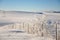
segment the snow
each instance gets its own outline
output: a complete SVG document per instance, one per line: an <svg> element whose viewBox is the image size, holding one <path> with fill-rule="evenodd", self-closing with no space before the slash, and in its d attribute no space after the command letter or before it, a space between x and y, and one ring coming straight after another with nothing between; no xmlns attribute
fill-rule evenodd
<svg viewBox="0 0 60 40"><path fill-rule="evenodd" d="M22 33L18 32L18 33L7 31L3 31L5 32L0 32L0 40L54 40L54 39L47 37L43 37L37 36L30 34L24 33L26 32ZM16 31L15 28L14 30ZM21 31L21 30L20 29L20 31Z"/></svg>
<svg viewBox="0 0 60 40"><path fill-rule="evenodd" d="M3 23L1 24L6 24L4 25L0 25L0 36L0 40L55 40L56 36L56 25L58 22L59 21L60 23L59 19L60 21L60 14L54 13L45 13L44 11L44 14L30 13L28 14L27 12L27 14L23 12L24 13L10 12L5 12L5 14L1 12L0 13L0 24ZM58 34L60 37L60 33L59 35L60 31L60 24L58 24ZM44 36L43 37L41 36L43 32ZM49 24L49 21L51 21L51 24ZM43 27L42 29L42 25L43 23ZM29 31L29 32L28 33L28 31ZM34 35L34 33L35 33L35 34Z"/></svg>

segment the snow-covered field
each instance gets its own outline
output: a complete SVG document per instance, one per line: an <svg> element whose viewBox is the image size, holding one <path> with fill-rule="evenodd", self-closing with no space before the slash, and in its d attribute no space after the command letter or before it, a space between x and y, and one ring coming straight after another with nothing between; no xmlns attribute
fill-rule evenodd
<svg viewBox="0 0 60 40"><path fill-rule="evenodd" d="M45 37L37 36L32 34L24 33L26 32L19 30L14 30L16 29L12 30L0 32L0 40L56 40L54 39L49 37Z"/></svg>
<svg viewBox="0 0 60 40"><path fill-rule="evenodd" d="M38 12L33 13L35 12L22 12L16 11L18 12L12 11L4 11L6 12L0 11L0 40L56 40L56 26L57 28L57 36L59 36L60 36L59 32L60 34L60 13L49 13L43 12L43 14L39 14ZM14 31L10 29L16 29ZM22 33L21 31L22 29L23 31ZM60 38L60 37L57 37L59 38ZM16 30L17 30L17 31L16 32ZM20 30L20 33L19 31ZM11 32L10 33L10 31L11 31Z"/></svg>

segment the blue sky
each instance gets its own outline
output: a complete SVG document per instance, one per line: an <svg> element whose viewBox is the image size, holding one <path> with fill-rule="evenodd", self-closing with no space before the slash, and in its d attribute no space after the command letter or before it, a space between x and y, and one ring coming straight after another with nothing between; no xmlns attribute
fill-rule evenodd
<svg viewBox="0 0 60 40"><path fill-rule="evenodd" d="M60 11L60 0L0 0L0 10L5 10L10 11L10 10L23 11L41 11L52 10L56 10Z"/></svg>

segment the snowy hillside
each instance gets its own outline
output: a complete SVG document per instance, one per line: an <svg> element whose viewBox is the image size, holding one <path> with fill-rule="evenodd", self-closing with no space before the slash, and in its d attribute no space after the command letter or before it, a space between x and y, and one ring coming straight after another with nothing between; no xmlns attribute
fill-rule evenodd
<svg viewBox="0 0 60 40"><path fill-rule="evenodd" d="M19 11L0 11L0 33L2 33L0 36L0 38L1 40L5 40L3 39L4 38L3 36L6 35L6 37L8 37L9 40L9 37L7 35L9 35L9 31L6 30L16 29L15 31L18 29L18 30L23 30L25 33L23 33L19 36L20 38L18 38L18 40L21 38L21 35L23 35L24 37L23 36L21 40L24 40L25 35L26 36L26 34L25 33L27 33L27 35L30 35L29 37L28 36L26 40L28 40L28 38L29 38L29 40L30 40L30 37L34 35L34 37L31 38L31 40L39 40L40 38L41 40L53 40L53 39L55 40L56 39L56 26L58 29L57 30L58 33L57 33L58 34L57 36L60 36L60 34L59 33L60 33L60 14L57 13L47 13L47 12L43 12L43 14L41 14L39 12L23 12L21 11L19 12ZM12 38L16 38L21 33L15 35L15 33L12 34L12 35L10 34L11 36L13 36L13 34L14 34L14 36L17 36ZM3 33L4 31L6 34ZM58 40L60 37L58 37ZM4 35L2 35L2 34L4 34ZM37 38L36 36L38 36ZM8 34L6 35L6 34ZM45 37L47 37L45 38ZM7 31L7 32L6 32ZM8 33L7 32L8 32ZM24 34L24 35L23 34ZM30 34L31 34L31 35Z"/></svg>

